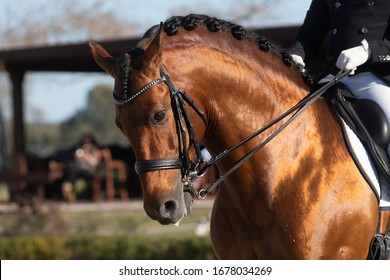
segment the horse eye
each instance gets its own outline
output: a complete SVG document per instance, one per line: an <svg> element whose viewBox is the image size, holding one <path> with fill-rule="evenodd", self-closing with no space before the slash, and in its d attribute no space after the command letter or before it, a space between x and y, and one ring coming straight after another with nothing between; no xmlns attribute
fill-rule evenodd
<svg viewBox="0 0 390 280"><path fill-rule="evenodd" d="M159 111L153 114L152 118L152 122L156 124L161 122L166 118L166 114L167 115L165 110L161 110L163 111Z"/></svg>

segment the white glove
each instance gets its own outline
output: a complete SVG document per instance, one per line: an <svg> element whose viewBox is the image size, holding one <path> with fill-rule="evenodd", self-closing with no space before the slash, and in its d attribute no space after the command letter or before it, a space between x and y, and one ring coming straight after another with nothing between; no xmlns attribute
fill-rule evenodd
<svg viewBox="0 0 390 280"><path fill-rule="evenodd" d="M357 67L365 63L369 59L371 55L371 51L368 43L365 39L360 43L363 45L356 47L348 49L347 49L341 52L337 60L336 65L340 70L352 70L350 74L351 75L353 75Z"/></svg>
<svg viewBox="0 0 390 280"><path fill-rule="evenodd" d="M303 67L305 67L305 64L302 57L298 55L292 54L291 53L291 57L294 62L299 65Z"/></svg>

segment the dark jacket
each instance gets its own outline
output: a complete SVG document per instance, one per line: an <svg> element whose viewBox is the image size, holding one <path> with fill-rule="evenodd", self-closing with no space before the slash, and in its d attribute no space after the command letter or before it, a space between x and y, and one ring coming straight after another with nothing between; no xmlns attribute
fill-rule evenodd
<svg viewBox="0 0 390 280"><path fill-rule="evenodd" d="M299 31L295 41L289 49L289 53L302 56L305 62L308 62L317 55L328 33L330 33L330 38L327 53L327 59L330 64L334 64L342 50L354 47L361 45L363 39L367 40L372 51L372 55L368 62L357 68L358 72L368 71L372 72L390 84L390 0L313 0L305 18L304 22Z"/></svg>

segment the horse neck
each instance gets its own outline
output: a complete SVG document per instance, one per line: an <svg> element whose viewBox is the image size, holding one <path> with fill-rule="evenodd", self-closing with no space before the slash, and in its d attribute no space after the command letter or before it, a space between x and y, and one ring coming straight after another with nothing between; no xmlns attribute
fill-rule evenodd
<svg viewBox="0 0 390 280"><path fill-rule="evenodd" d="M213 156L231 147L279 116L293 106L306 95L308 91L298 73L284 65L282 61L276 54L259 51L252 43L239 41L234 43L232 48L237 48L235 52L227 51L212 45L200 46L196 44L182 45L178 48L167 48L164 64L179 87L185 90L205 112L207 120L206 129L203 125L198 126L197 135L204 135L203 141ZM338 146L341 140L329 136L329 131L336 131L336 123L329 109L324 101L317 101L302 114L287 128L273 140L252 159L257 163L248 165L246 169L240 169L235 172L252 172L268 180L266 184L272 185L273 170L279 169L283 158L284 168L296 169L296 161L305 157L326 155L328 146ZM272 128L221 161L218 167L224 172L231 167L233 163L250 151L273 132L277 128ZM193 114L193 118L200 123L200 118ZM264 174L259 174L260 170L264 170ZM240 43L244 46L234 46Z"/></svg>
<svg viewBox="0 0 390 280"><path fill-rule="evenodd" d="M216 152L229 148L232 144L241 140L274 119L293 106L308 93L298 73L294 70L284 65L279 57L271 53L266 53L256 49L252 50L253 54L249 55L244 52L233 53L217 51L207 52L203 49L192 47L191 52L194 60L188 61L187 57L184 65L183 60L188 54L188 49L182 48L182 54L177 52L174 55L177 65L167 67L175 70L180 77L179 86L189 93L203 107L208 121L205 133L205 142L214 143L216 138L221 138L216 147ZM218 136L224 133L224 137Z"/></svg>

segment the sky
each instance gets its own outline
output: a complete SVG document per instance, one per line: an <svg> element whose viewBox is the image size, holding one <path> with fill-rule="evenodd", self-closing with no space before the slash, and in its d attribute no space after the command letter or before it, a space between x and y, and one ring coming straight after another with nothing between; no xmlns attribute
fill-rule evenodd
<svg viewBox="0 0 390 280"><path fill-rule="evenodd" d="M88 93L96 85L100 83L113 85L113 79L106 74L94 73L49 73L36 72L25 75L24 87L26 102L35 114L28 116L26 120L56 123L64 121L86 105L86 98ZM210 6L221 18L229 20L232 10L238 8L240 2L236 0L209 0L207 5L203 5L204 1L189 1L171 0L167 1L151 0L136 1L132 0L112 0L103 2L106 9L116 12L118 16L138 24L142 33L151 26L168 18L172 15L176 15L185 7L186 12L209 14ZM235 22L247 27L258 27L298 25L302 23L311 0L274 0L277 4L273 5L270 11L261 15L261 18L254 18L241 22ZM34 1L53 2L49 0L0 0L4 3L17 3L23 14L23 4L30 4ZM0 26L5 12L0 3ZM55 16L55 9L52 9L53 15L44 15L48 19ZM94 0L81 0L85 2ZM50 14L50 9L46 12Z"/></svg>

